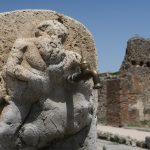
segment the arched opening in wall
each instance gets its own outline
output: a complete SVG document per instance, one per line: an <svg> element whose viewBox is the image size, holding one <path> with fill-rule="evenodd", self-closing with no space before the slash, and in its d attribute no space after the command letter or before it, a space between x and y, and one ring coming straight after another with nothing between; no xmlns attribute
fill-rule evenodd
<svg viewBox="0 0 150 150"><path fill-rule="evenodd" d="M150 67L150 62L147 62L146 65L148 67Z"/></svg>
<svg viewBox="0 0 150 150"><path fill-rule="evenodd" d="M144 62L142 61L140 61L140 66L143 66L144 64Z"/></svg>
<svg viewBox="0 0 150 150"><path fill-rule="evenodd" d="M132 65L136 65L136 61L134 60L132 60L131 63Z"/></svg>

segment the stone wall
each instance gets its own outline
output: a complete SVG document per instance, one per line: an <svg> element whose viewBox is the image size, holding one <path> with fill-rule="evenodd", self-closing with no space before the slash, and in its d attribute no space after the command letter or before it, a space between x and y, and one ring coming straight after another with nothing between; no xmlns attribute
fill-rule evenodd
<svg viewBox="0 0 150 150"><path fill-rule="evenodd" d="M112 125L119 126L130 124L137 124L142 121L149 120L150 118L150 110L149 112L150 104L150 68L149 63L150 59L150 40L138 37L134 37L129 40L128 43L125 58L123 62L118 75L116 79L114 79L114 73L106 74L104 79L103 76L104 75L100 75L102 80L103 86L99 94L99 102L102 104L99 104L98 109L99 110L98 115L99 121L104 120L106 124Z"/></svg>
<svg viewBox="0 0 150 150"><path fill-rule="evenodd" d="M97 107L98 110L97 111L98 123L101 122L102 123L106 123L107 120L106 119L107 103L107 93L106 95L107 89L107 80L105 78L106 74L101 74L100 78L101 76L101 83L103 86L98 92L98 109Z"/></svg>

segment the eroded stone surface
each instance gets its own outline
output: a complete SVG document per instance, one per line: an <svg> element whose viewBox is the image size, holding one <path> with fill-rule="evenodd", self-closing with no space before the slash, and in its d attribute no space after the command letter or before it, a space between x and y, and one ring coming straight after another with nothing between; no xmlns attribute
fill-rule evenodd
<svg viewBox="0 0 150 150"><path fill-rule="evenodd" d="M84 26L74 20L51 11L19 11L0 15L0 20L2 24L0 27L0 32L4 35L1 39L1 46L0 50L1 54L1 85L0 96L1 104L0 127L0 146L1 150L18 150L32 149L36 150L41 149L51 149L56 150L61 148L66 150L67 149L81 150L85 149L96 150L96 120L95 116L96 108L96 102L92 102L97 99L96 92L92 92L92 85L90 81L86 82L72 83L67 82L66 77L70 74L77 72L81 58L80 54L82 50L85 56L95 69L96 65L95 48L91 36ZM9 19L13 16L13 20Z"/></svg>

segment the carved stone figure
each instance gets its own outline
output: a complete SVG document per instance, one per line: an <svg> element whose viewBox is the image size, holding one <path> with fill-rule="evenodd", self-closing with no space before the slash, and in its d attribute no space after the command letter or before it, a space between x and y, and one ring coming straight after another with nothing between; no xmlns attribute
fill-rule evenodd
<svg viewBox="0 0 150 150"><path fill-rule="evenodd" d="M96 150L96 110L97 92L93 90L93 86L96 88L100 86L97 76L98 74L92 69L96 67L95 47L91 35L83 25L72 19L52 11L34 11L29 10L25 11L18 11L4 14L0 14L0 33L3 37L0 36L0 150L60 150L58 149L67 150ZM86 68L86 72L81 70L81 55L81 49L88 61L87 64L90 64L91 68ZM86 79L84 81L84 75L86 75ZM90 79L92 76L94 83Z"/></svg>
<svg viewBox="0 0 150 150"><path fill-rule="evenodd" d="M9 55L8 59L3 71L3 76L6 83L6 87L9 95L9 103L2 111L0 123L0 138L4 140L5 135L14 136L19 130L19 137L16 137L19 143L19 148L26 147L40 148L44 147L54 139L63 138L69 135L76 133L91 122L92 114L92 104L87 96L88 88L84 87L84 91L80 91L82 87L78 90L79 85L75 83L72 85L65 80L68 75L76 71L81 59L80 55L74 52L64 50L63 45L68 33L65 26L57 21L53 20L49 20L41 23L35 29L35 38L24 38L16 40Z"/></svg>

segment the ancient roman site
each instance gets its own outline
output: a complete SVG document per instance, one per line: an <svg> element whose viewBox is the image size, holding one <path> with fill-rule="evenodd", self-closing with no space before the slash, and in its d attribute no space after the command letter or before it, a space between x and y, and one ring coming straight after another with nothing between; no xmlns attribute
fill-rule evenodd
<svg viewBox="0 0 150 150"><path fill-rule="evenodd" d="M50 10L21 10L0 14L0 150L131 150L139 150L150 149L150 54L150 39L145 39L141 37L134 37L128 40L126 52L125 56L119 71L114 73L103 73L97 72L98 67L98 63L96 45L90 32L83 24L74 19Z"/></svg>

